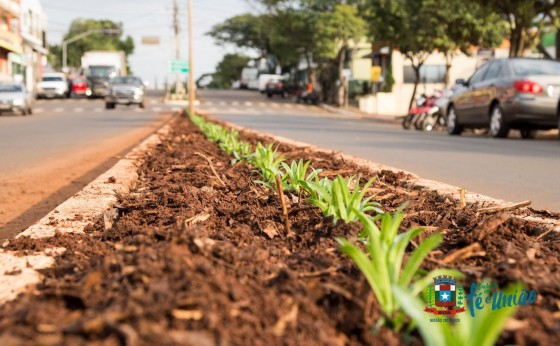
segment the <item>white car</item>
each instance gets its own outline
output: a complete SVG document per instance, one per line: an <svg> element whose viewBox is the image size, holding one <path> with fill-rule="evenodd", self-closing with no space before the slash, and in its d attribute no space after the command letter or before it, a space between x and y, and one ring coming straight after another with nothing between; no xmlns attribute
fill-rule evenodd
<svg viewBox="0 0 560 346"><path fill-rule="evenodd" d="M31 94L26 91L25 87L22 83L14 82L2 82L0 85L0 113L5 112L18 112L24 115L28 115L32 114L32 99Z"/></svg>
<svg viewBox="0 0 560 346"><path fill-rule="evenodd" d="M37 84L37 98L44 98L67 97L69 94L68 81L64 73L47 73L43 75L42 81Z"/></svg>

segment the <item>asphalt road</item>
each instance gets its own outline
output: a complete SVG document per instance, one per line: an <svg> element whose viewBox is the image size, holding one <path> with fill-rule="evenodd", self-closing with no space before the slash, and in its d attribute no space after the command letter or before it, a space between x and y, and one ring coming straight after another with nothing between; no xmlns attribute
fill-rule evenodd
<svg viewBox="0 0 560 346"><path fill-rule="evenodd" d="M199 92L203 101L201 108L207 110L216 118L236 123L245 127L305 142L354 155L415 173L424 178L436 180L463 187L469 190L509 201L517 202L528 199L533 201L533 206L560 212L560 141L551 137L534 140L524 140L516 138L494 139L484 135L449 136L445 133L428 133L404 130L398 125L380 123L371 119L360 119L328 113L317 107L298 105L291 100L276 98L271 100L257 92L243 91L205 91Z"/></svg>
<svg viewBox="0 0 560 346"><path fill-rule="evenodd" d="M51 100L36 100L33 109L33 115L27 116L11 113L1 113L0 118L0 177L19 173L23 170L33 168L43 161L62 155L70 150L83 149L88 148L91 144L100 140L109 141L127 132L147 125L161 118L161 111L170 108L159 105L152 105L144 110L136 106L119 106L114 110L105 110L103 100L73 99L55 99Z"/></svg>
<svg viewBox="0 0 560 346"><path fill-rule="evenodd" d="M156 130L169 115L172 110L180 107L162 105L157 102L158 96L150 100L148 109L141 109L136 106L118 106L113 110L105 110L103 100L70 99L38 100L33 107L33 115L27 116L3 112L0 116L0 240L12 237L28 227L110 167L123 155L143 139Z"/></svg>

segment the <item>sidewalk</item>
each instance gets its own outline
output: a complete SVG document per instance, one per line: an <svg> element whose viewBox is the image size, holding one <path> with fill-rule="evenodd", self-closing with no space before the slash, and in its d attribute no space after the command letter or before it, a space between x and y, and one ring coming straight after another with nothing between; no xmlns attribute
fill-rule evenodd
<svg viewBox="0 0 560 346"><path fill-rule="evenodd" d="M394 124L398 124L402 121L399 116L387 115L375 114L371 114L360 111L357 107L351 106L340 108L333 106L325 104L321 104L318 106L329 112L354 118L363 119L373 120L378 122Z"/></svg>

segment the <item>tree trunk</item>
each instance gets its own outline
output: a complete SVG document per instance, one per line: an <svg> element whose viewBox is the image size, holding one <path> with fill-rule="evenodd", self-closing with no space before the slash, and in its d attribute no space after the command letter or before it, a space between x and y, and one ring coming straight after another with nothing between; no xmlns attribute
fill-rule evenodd
<svg viewBox="0 0 560 346"><path fill-rule="evenodd" d="M523 52L523 33L524 31L522 27L521 27L518 23L514 29L510 31L510 43L511 43L509 55L511 57L517 57L522 56Z"/></svg>
<svg viewBox="0 0 560 346"><path fill-rule="evenodd" d="M420 78L420 72L419 72L421 65L415 66L416 65L412 65L413 68L415 72L415 81L413 91L409 105L408 109L410 110L412 107L414 103L416 93L418 84L419 84Z"/></svg>
<svg viewBox="0 0 560 346"><path fill-rule="evenodd" d="M450 84L451 83L450 78L450 71L452 64L453 57L453 53L447 52L445 54L446 64L445 81L445 85L447 88Z"/></svg>
<svg viewBox="0 0 560 346"><path fill-rule="evenodd" d="M556 45L555 58L556 60L560 60L560 30L558 30L556 34Z"/></svg>
<svg viewBox="0 0 560 346"><path fill-rule="evenodd" d="M307 69L308 77L309 81L307 81L313 85L313 89L315 89L315 72L312 66L311 65L311 59L309 54L307 53L305 53L305 57L307 65Z"/></svg>
<svg viewBox="0 0 560 346"><path fill-rule="evenodd" d="M336 103L340 108L344 103L346 87L346 82L344 74L344 66L346 55L346 45L343 45L340 50L338 56L338 75L339 83L337 93L337 98Z"/></svg>

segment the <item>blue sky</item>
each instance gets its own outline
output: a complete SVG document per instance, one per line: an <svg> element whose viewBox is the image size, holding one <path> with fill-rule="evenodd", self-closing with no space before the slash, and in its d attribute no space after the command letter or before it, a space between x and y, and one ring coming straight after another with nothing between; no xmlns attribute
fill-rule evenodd
<svg viewBox="0 0 560 346"><path fill-rule="evenodd" d="M108 19L124 23L124 35L129 35L134 38L136 46L135 53L129 58L129 62L135 74L147 80L152 84L156 82L161 87L166 76L169 81L175 80L173 76L167 74L167 62L174 57L172 22L173 0L103 0L87 1L65 0L40 0L48 19L47 39L50 44L60 44L63 35L67 30L71 21L77 18ZM255 7L245 0L193 0L194 25L195 75L199 76L204 73L213 72L216 65L225 53L236 51L233 47L224 48L215 45L212 39L204 34L215 24L219 23L229 17L246 12L256 13ZM181 19L181 56L186 59L188 53L187 26L187 0L178 0ZM141 36L158 36L161 42L159 46L142 46L141 41Z"/></svg>

